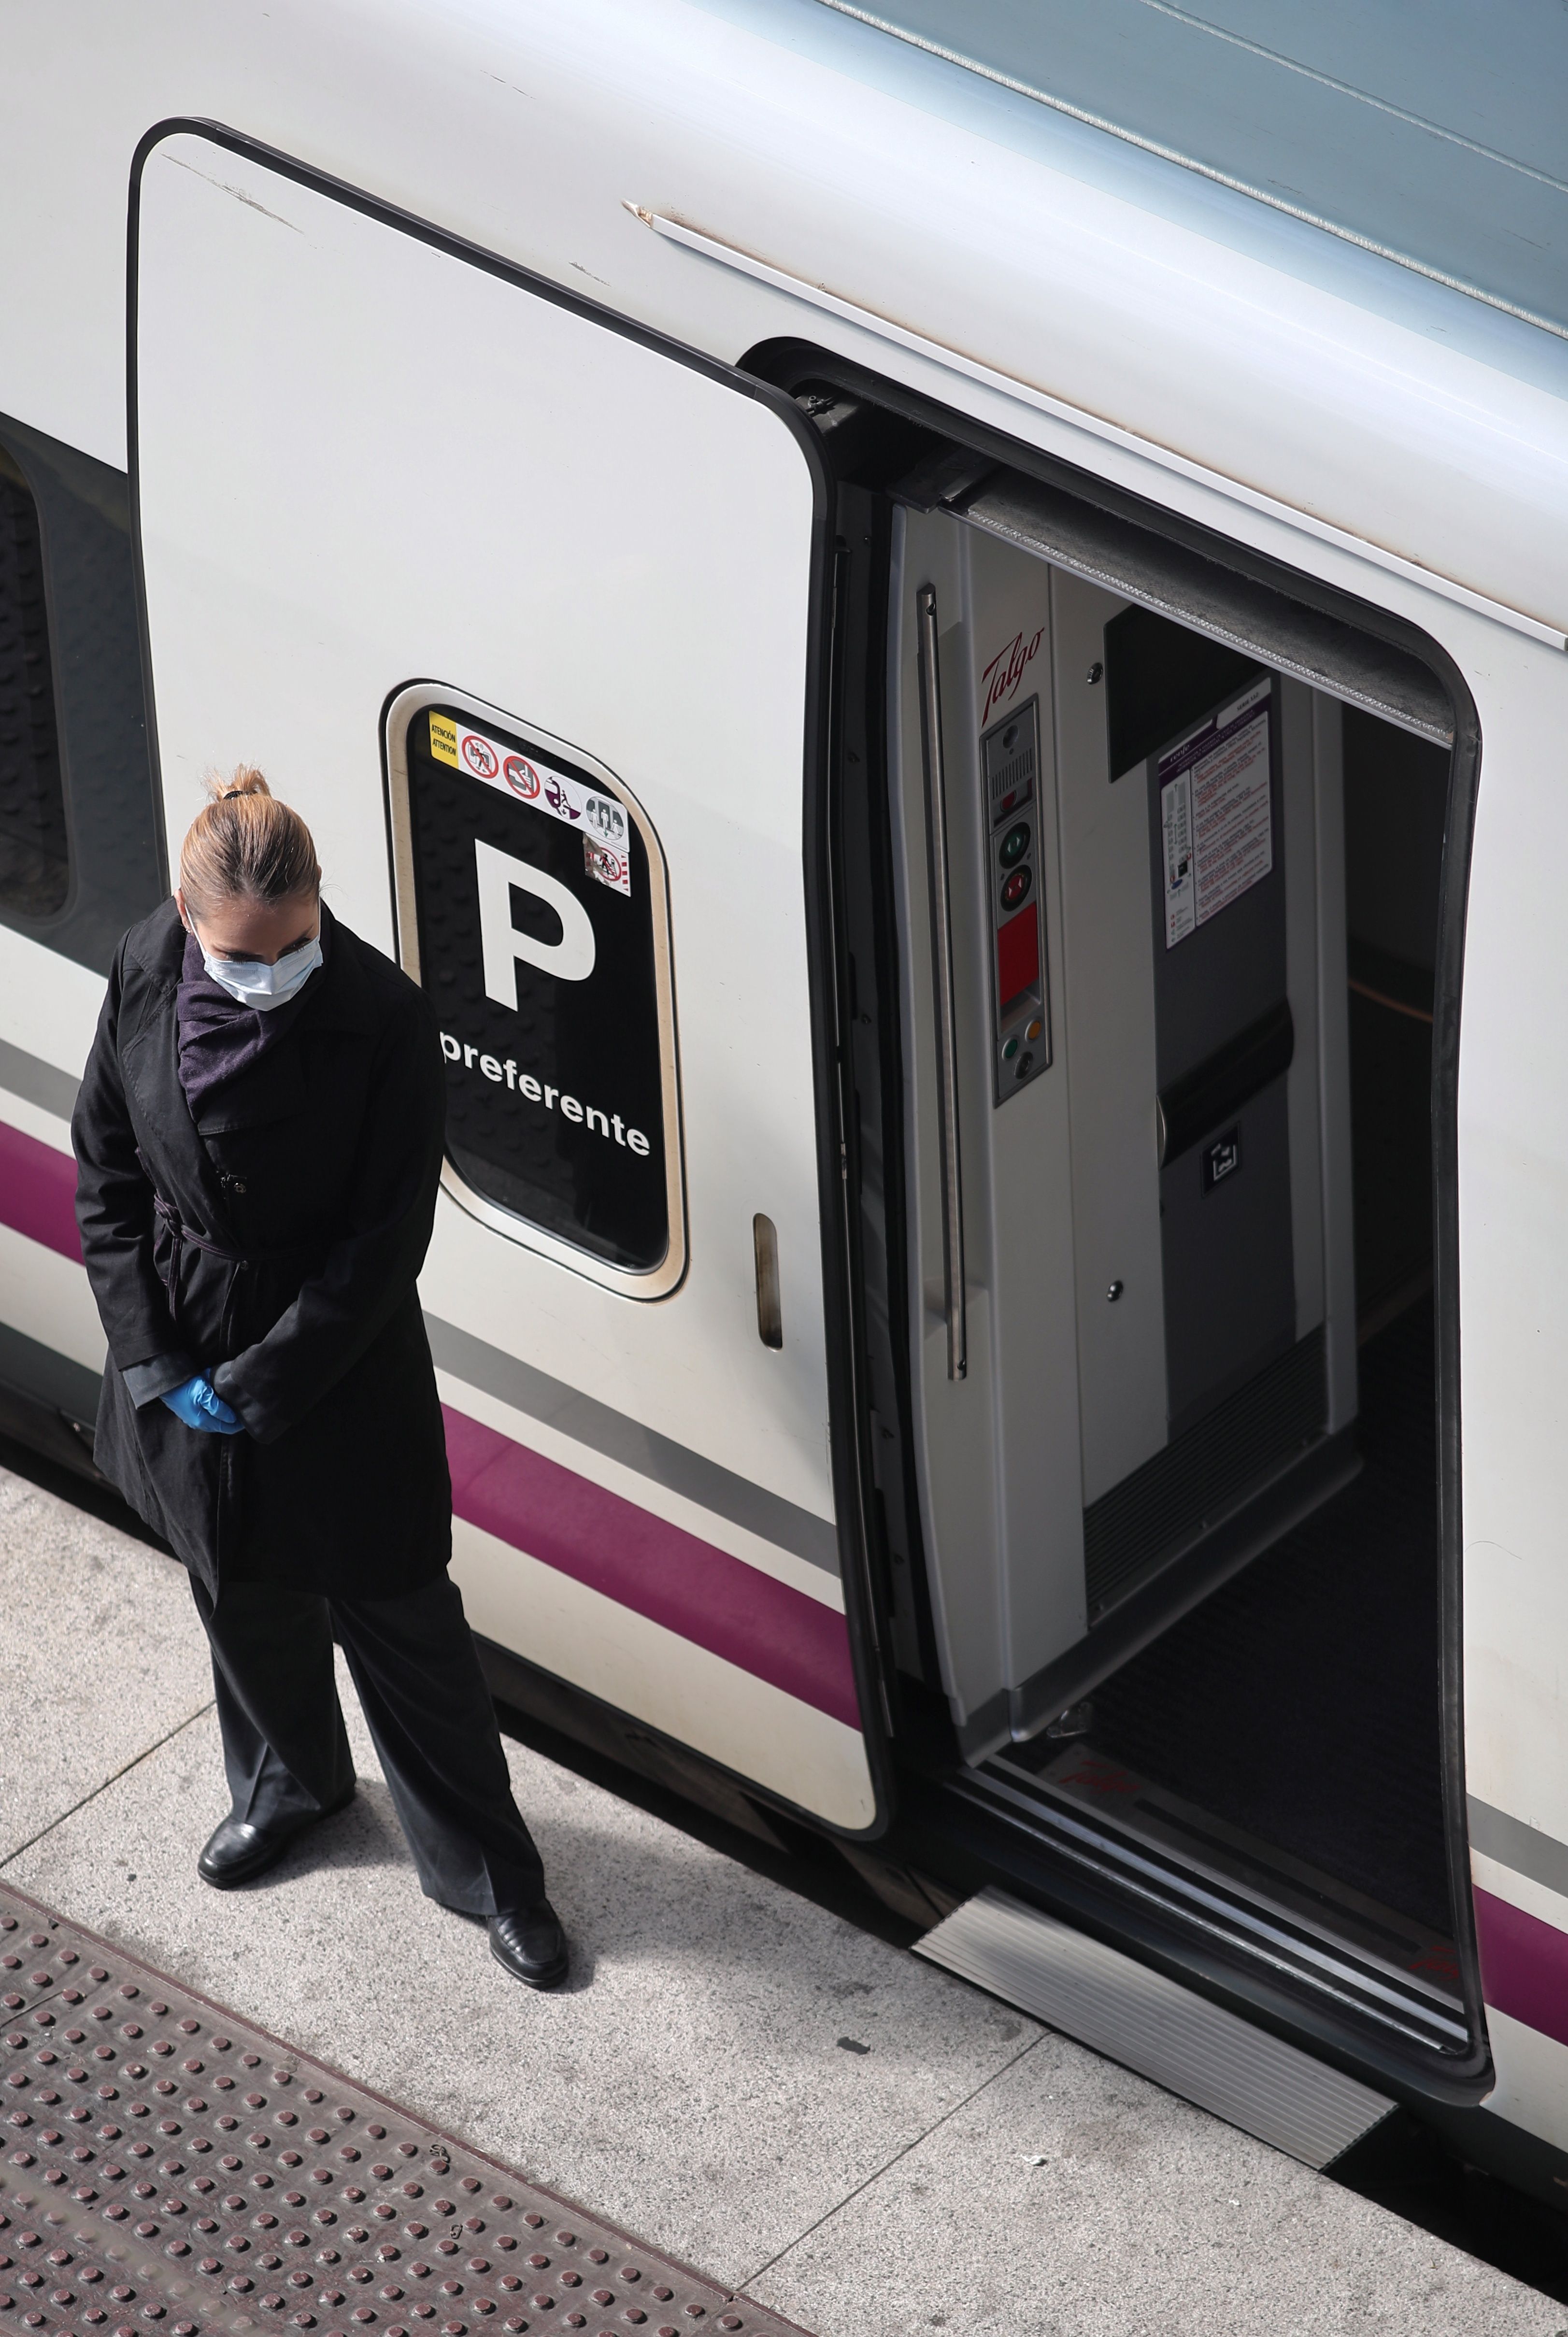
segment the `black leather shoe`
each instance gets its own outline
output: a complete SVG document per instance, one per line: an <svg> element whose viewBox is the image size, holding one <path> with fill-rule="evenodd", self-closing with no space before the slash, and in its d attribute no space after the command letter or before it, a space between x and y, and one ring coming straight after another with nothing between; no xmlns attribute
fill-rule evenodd
<svg viewBox="0 0 1568 2337"><path fill-rule="evenodd" d="M557 1986L567 1975L569 1959L565 1936L550 1902L542 1900L530 1907L489 1916L487 1925L493 1956L512 1974L534 1989L545 1990Z"/></svg>
<svg viewBox="0 0 1568 2337"><path fill-rule="evenodd" d="M346 1807L355 1794L352 1785L348 1793L328 1808L288 1824L265 1829L229 1814L214 1831L198 1857L197 1871L203 1881L219 1889L230 1889L255 1878L278 1862L303 1831Z"/></svg>

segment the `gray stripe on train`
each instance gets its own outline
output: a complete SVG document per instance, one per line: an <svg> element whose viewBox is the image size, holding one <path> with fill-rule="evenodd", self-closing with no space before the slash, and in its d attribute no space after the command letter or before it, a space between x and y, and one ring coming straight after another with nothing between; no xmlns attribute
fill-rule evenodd
<svg viewBox="0 0 1568 2337"><path fill-rule="evenodd" d="M0 1041L0 1087L59 1119L69 1120L74 1111L79 1083L73 1075L9 1042Z"/></svg>
<svg viewBox="0 0 1568 2337"><path fill-rule="evenodd" d="M1568 1846L1537 1828L1472 1795L1466 1798L1471 1848L1568 1898Z"/></svg>
<svg viewBox="0 0 1568 2337"><path fill-rule="evenodd" d="M826 1521L427 1312L425 1317L436 1364L448 1374L811 1564L837 1577L839 1569L837 1528Z"/></svg>

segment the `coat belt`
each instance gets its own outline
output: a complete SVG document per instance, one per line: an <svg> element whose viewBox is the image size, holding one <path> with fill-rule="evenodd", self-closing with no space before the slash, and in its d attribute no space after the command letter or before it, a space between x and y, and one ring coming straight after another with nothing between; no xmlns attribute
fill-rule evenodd
<svg viewBox="0 0 1568 2337"><path fill-rule="evenodd" d="M152 1198L155 1214L172 1238L169 1268L164 1279L172 1320L178 1327L180 1272L182 1250L187 1245L234 1266L291 1261L308 1257L318 1252L321 1245L297 1244L275 1248L240 1249L203 1234L185 1225L177 1208L154 1190Z"/></svg>

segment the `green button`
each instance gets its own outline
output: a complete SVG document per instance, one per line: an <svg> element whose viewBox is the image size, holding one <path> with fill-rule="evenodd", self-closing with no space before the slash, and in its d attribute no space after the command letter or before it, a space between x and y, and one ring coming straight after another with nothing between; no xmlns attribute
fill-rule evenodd
<svg viewBox="0 0 1568 2337"><path fill-rule="evenodd" d="M1004 1061L1011 1061L1017 1052L1019 1044L1018 1037L1014 1036L1005 1042L1002 1051Z"/></svg>

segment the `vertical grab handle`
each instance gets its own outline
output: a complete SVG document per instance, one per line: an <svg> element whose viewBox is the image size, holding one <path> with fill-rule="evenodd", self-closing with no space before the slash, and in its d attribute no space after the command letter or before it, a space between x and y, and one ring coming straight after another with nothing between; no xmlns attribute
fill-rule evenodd
<svg viewBox="0 0 1568 2337"><path fill-rule="evenodd" d="M918 593L919 674L934 963L948 1378L957 1382L966 1376L966 1305L957 1094L956 1046L946 809L938 661L937 601L934 588L926 585Z"/></svg>
<svg viewBox="0 0 1568 2337"><path fill-rule="evenodd" d="M762 1345L776 1351L782 1347L781 1294L777 1232L772 1219L760 1212L753 1218L758 1327Z"/></svg>

